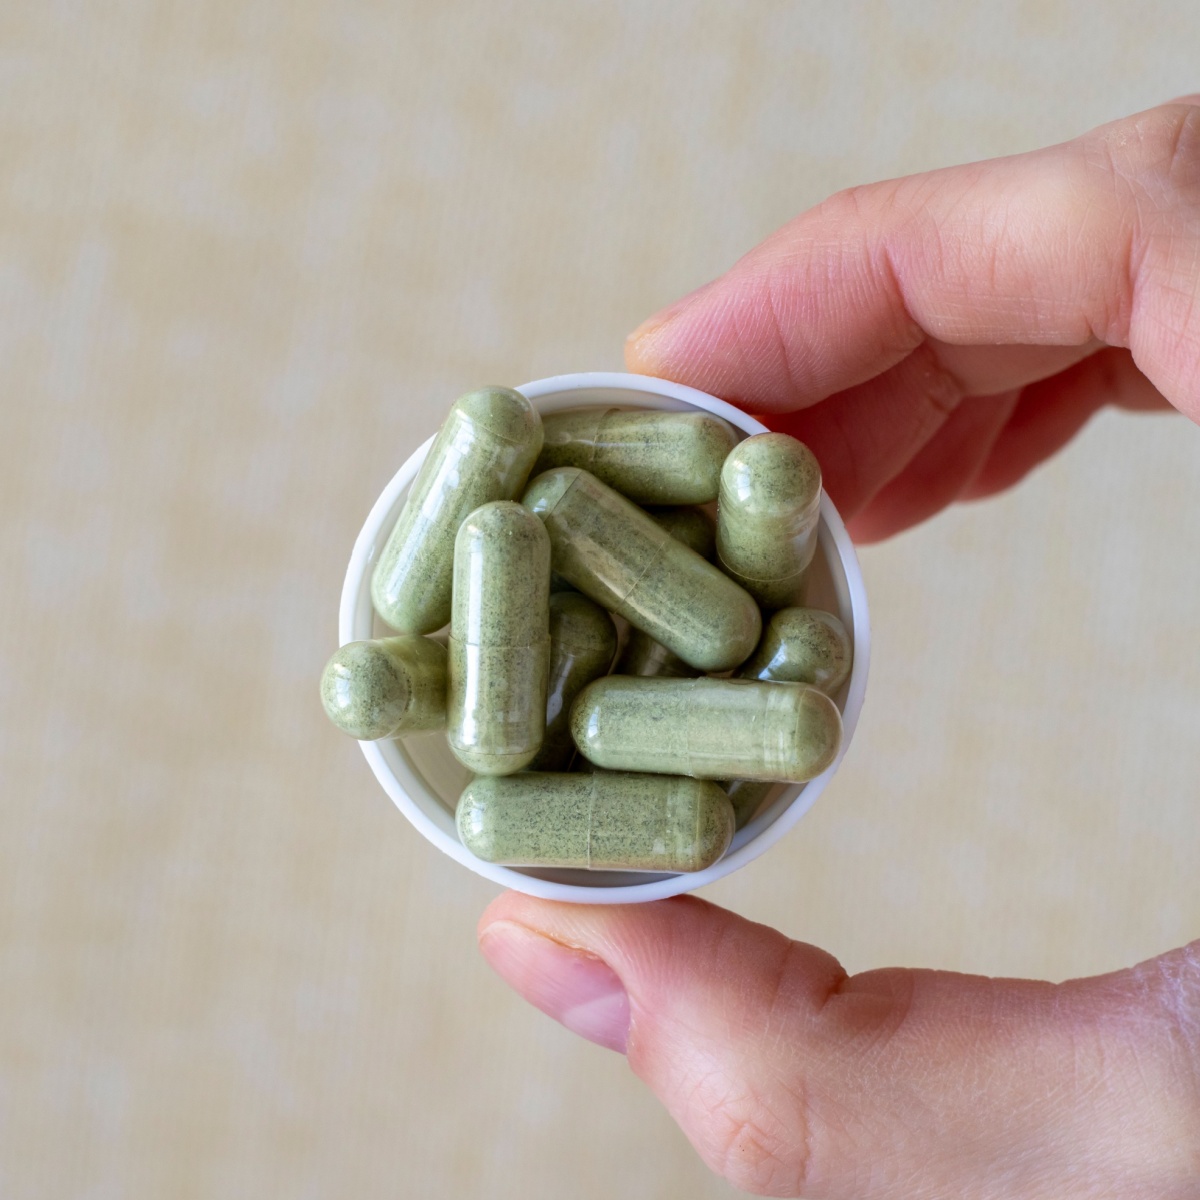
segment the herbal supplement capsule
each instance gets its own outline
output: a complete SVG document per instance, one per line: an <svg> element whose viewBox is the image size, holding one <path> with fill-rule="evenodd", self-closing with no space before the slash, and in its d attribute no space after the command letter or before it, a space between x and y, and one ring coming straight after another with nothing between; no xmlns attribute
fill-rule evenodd
<svg viewBox="0 0 1200 1200"><path fill-rule="evenodd" d="M752 652L761 631L761 615L752 598L726 575L672 537L641 509L582 469L566 467L546 472L534 478L523 498L524 505L543 520L551 541L555 570L587 596L650 635L699 670L721 671L736 667Z"/></svg>
<svg viewBox="0 0 1200 1200"><path fill-rule="evenodd" d="M733 679L648 679L613 675L590 684L577 699L571 713L571 732L581 753L604 769L687 775L706 779L748 779L804 782L822 773L837 758L843 727L838 709L824 693L805 685Z"/></svg>
<svg viewBox="0 0 1200 1200"><path fill-rule="evenodd" d="M765 433L745 439L730 454L722 467L717 522L717 549L720 565L768 611L802 603L806 572L816 549L822 475L815 457L801 442L783 433Z"/></svg>
<svg viewBox="0 0 1200 1200"><path fill-rule="evenodd" d="M558 467L581 467L636 502L667 505L706 503L717 497L722 463L739 438L737 432L724 420L706 412L675 412L589 408L549 414L544 419L545 441L533 474Z"/></svg>
<svg viewBox="0 0 1200 1200"><path fill-rule="evenodd" d="M464 395L454 403L409 491L405 505L381 553L372 576L371 591L374 608L389 626L408 633L429 633L441 628L450 619L452 570L456 532L466 515L489 501L514 499L520 494L543 443L540 414L522 394L506 387L488 387Z"/></svg>
<svg viewBox="0 0 1200 1200"><path fill-rule="evenodd" d="M407 635L348 643L333 653L322 674L320 690L323 706L331 721L345 732L362 741L389 738L404 733L443 729L446 723L447 656L445 647L422 636Z"/></svg>
<svg viewBox="0 0 1200 1200"><path fill-rule="evenodd" d="M707 560L711 560L715 552L715 528L712 520L704 510L693 506L679 506L647 510L652 519L675 538Z"/></svg>
<svg viewBox="0 0 1200 1200"><path fill-rule="evenodd" d="M629 675L691 678L701 674L677 655L639 629L631 628L619 661L615 669L616 673ZM650 512L652 519L676 539L706 559L710 559L715 549L715 530L707 514L697 508L687 506L655 510Z"/></svg>
<svg viewBox="0 0 1200 1200"><path fill-rule="evenodd" d="M693 678L702 673L673 652L640 630L631 628L614 672L622 675L650 677Z"/></svg>
<svg viewBox="0 0 1200 1200"><path fill-rule="evenodd" d="M775 781L747 780L733 780L722 783L733 807L735 818L735 829L740 830L759 812L767 798L773 793L778 785Z"/></svg>
<svg viewBox="0 0 1200 1200"><path fill-rule="evenodd" d="M550 652L548 617L550 545L543 525L525 509L513 501L496 501L476 509L462 522L455 543L448 691L448 738L452 752L465 766L484 775L508 774L527 766L540 749L545 727L547 676Z"/></svg>
<svg viewBox="0 0 1200 1200"><path fill-rule="evenodd" d="M821 610L793 607L779 610L767 621L762 638L755 652L738 673L741 678L810 684L831 695L848 677L852 663L850 639L844 624L835 615Z"/></svg>
<svg viewBox="0 0 1200 1200"><path fill-rule="evenodd" d="M505 778L477 778L462 792L455 817L462 844L483 861L516 866L565 867L680 873L700 871L712 865L726 852L734 831L733 811L727 796L715 783L683 778L606 772L558 774L530 772Z"/></svg>
<svg viewBox="0 0 1200 1200"><path fill-rule="evenodd" d="M569 726L570 707L578 693L589 683L608 672L617 649L617 633L611 618L605 610L579 593L573 591L551 594L549 602L550 660L547 693L545 735L541 747L529 768L536 771L565 771L576 753Z"/></svg>

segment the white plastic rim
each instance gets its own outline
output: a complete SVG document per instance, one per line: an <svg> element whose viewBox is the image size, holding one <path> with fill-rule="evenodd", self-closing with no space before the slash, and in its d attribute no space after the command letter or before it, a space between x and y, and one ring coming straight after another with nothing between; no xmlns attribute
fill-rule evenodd
<svg viewBox="0 0 1200 1200"><path fill-rule="evenodd" d="M511 868L483 862L466 850L457 837L452 809L458 796L441 794L429 778L429 753L415 754L416 738L359 743L379 783L406 818L434 845L468 869L500 885L542 898L579 903L633 903L662 899L707 885L745 866L780 840L811 807L833 777L851 742L864 701L870 657L870 628L865 590L857 557L840 516L826 494L822 496L816 570L823 558L826 572L823 603L810 595L809 603L838 612L852 635L854 659L850 678L834 698L843 716L844 734L840 756L823 774L805 784L787 786L736 835L726 856L705 871L672 875L623 872ZM570 408L606 404L674 411L696 409L715 413L749 436L768 431L765 425L726 402L695 389L648 376L619 373L579 373L538 380L518 388L544 414ZM397 471L372 508L356 540L343 585L339 614L339 644L386 635L389 631L374 615L369 594L372 569L432 442L430 436ZM453 761L447 746L444 758Z"/></svg>

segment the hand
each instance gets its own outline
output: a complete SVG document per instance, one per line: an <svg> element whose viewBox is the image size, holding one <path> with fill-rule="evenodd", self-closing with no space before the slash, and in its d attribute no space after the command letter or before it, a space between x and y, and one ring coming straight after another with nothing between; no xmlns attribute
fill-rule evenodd
<svg viewBox="0 0 1200 1200"><path fill-rule="evenodd" d="M479 940L490 963L527 999L584 1037L627 1054L632 1069L655 1091L709 1165L740 1188L769 1195L852 1200L931 1200L935 1198L1200 1197L1200 942L1117 974L1056 985L894 968L848 977L832 956L691 897L638 906L569 906L508 893L483 914ZM1118 122L1061 147L851 190L796 219L718 279L641 327L629 341L628 365L720 394L809 443L823 464L828 489L859 539L881 538L922 520L953 501L1007 488L1066 442L1103 403L1145 410L1170 404L1200 421L1200 107L1185 100Z"/></svg>

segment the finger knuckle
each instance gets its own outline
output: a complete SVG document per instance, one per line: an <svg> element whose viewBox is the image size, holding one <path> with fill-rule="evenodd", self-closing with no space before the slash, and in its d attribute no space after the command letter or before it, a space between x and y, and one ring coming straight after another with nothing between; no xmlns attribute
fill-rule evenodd
<svg viewBox="0 0 1200 1200"><path fill-rule="evenodd" d="M724 1096L710 1108L709 1139L705 1158L709 1166L739 1190L761 1195L787 1196L804 1194L813 1175L809 1151L810 1141L803 1097L790 1088L787 1097L768 1097L749 1091Z"/></svg>
<svg viewBox="0 0 1200 1200"><path fill-rule="evenodd" d="M1103 145L1115 176L1132 189L1139 204L1174 211L1184 207L1191 209L1200 199L1200 106L1173 102L1142 113L1101 130Z"/></svg>

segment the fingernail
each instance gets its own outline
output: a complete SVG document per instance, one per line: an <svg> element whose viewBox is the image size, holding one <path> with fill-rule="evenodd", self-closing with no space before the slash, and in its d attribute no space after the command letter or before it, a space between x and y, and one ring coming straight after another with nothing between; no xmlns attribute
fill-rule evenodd
<svg viewBox="0 0 1200 1200"><path fill-rule="evenodd" d="M621 1053L625 1053L630 1015L628 995L616 974L597 956L566 946L514 922L496 921L480 937L481 950L494 970L529 1002L581 1037Z"/></svg>
<svg viewBox="0 0 1200 1200"><path fill-rule="evenodd" d="M706 283L650 317L629 334L626 340L627 346L632 346L649 338L668 324L712 286L715 280Z"/></svg>

